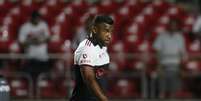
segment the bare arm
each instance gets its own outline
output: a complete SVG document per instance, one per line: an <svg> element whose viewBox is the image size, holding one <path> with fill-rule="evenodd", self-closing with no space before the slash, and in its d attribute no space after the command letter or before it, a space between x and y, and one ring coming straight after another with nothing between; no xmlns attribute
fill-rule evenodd
<svg viewBox="0 0 201 101"><path fill-rule="evenodd" d="M85 83L87 84L89 88L91 88L94 93L98 98L100 101L108 101L107 97L106 96L103 92L103 91L97 81L96 81L94 69L92 67L88 66L84 66L80 69L81 71L81 73Z"/></svg>

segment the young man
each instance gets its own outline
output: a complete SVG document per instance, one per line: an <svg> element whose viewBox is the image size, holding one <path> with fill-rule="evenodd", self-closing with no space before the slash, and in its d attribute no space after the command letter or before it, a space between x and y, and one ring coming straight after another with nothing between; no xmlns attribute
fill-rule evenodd
<svg viewBox="0 0 201 101"><path fill-rule="evenodd" d="M174 98L176 93L180 90L180 82L181 78L180 77L180 65L182 61L186 61L187 57L185 41L183 36L179 28L179 22L177 19L174 19L170 20L167 31L159 34L159 35L156 39L153 45L153 47L156 51L158 54L158 60L160 64L159 71L158 70L159 76L159 86L160 92L159 97L162 98L166 97L170 98ZM168 95L168 96L165 95L169 94Z"/></svg>
<svg viewBox="0 0 201 101"><path fill-rule="evenodd" d="M36 82L38 77L41 73L47 72L52 69L51 68L49 61L48 50L48 41L50 38L49 30L48 25L45 21L43 21L39 12L37 11L33 11L31 15L31 16L30 20L29 20L22 25L19 31L19 36L18 38L19 42L24 50L25 54L28 58L22 68L22 71L31 75L32 78L34 83L34 86L36 86ZM35 93L35 88L34 90L34 95Z"/></svg>
<svg viewBox="0 0 201 101"><path fill-rule="evenodd" d="M74 62L75 68L74 66L75 78L76 86L75 87L70 101L108 101L108 99L104 92L103 82L102 82L104 78L103 77L110 62L108 53L107 52L107 47L106 47L109 43L111 39L111 35L113 30L113 20L108 16L97 16L94 20L92 25L91 32L88 37L88 38L81 42L76 50L74 54Z"/></svg>

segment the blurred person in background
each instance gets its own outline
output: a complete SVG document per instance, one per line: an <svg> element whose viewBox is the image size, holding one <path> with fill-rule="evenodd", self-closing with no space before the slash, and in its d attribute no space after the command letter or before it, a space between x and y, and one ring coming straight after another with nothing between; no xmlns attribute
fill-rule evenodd
<svg viewBox="0 0 201 101"><path fill-rule="evenodd" d="M196 98L201 98L201 86L197 86L200 85L201 85L201 80L200 73L193 72L193 75L190 76L190 82L188 82L189 84L189 88L192 93L193 97ZM194 24L193 23L192 32L193 32L192 34L194 35L195 39L199 44L200 46L201 38L201 15L197 12L196 13L200 15L198 16L197 17ZM200 55L192 55L190 59L194 61L200 61L201 59Z"/></svg>
<svg viewBox="0 0 201 101"><path fill-rule="evenodd" d="M7 81L3 75L1 74L4 74L0 72L0 101L10 101L10 88Z"/></svg>
<svg viewBox="0 0 201 101"><path fill-rule="evenodd" d="M51 69L50 68L48 58L48 46L47 46L49 38L50 38L48 26L41 18L41 16L38 11L33 11L31 16L30 20L23 24L20 29L19 31L19 35L18 39L21 45L24 50L25 54L26 55L28 59L26 60L24 65L22 69L26 72L30 74L35 82L38 76L41 72L46 72Z"/></svg>
<svg viewBox="0 0 201 101"><path fill-rule="evenodd" d="M108 101L108 97L106 95L105 90L105 75L107 72L110 61L106 46L108 45L111 40L111 36L113 29L113 20L108 16L102 15L104 16L99 15L101 16L98 16L94 19L92 27L90 33L88 33L88 38L82 41L79 45L74 54L74 66L75 80L76 84L71 98L70 101Z"/></svg>
<svg viewBox="0 0 201 101"><path fill-rule="evenodd" d="M193 33L194 34L199 38L200 41L201 39L201 16L198 16L196 19L195 23L193 25L193 29L192 27Z"/></svg>
<svg viewBox="0 0 201 101"><path fill-rule="evenodd" d="M158 59L160 65L158 68L159 86L159 97L161 98L170 97L168 98L173 98L180 88L180 66L181 62L186 60L187 59L187 55L186 51L184 38L181 32L180 30L179 32L179 21L175 19L173 19L169 22L167 31L164 32L159 34L154 43L153 46L157 53ZM168 96L165 95L169 94L168 95Z"/></svg>

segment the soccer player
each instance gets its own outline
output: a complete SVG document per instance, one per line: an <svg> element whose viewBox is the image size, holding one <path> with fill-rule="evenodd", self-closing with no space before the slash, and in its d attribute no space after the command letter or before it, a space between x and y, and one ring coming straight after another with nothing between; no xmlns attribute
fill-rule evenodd
<svg viewBox="0 0 201 101"><path fill-rule="evenodd" d="M100 15L96 17L95 16L91 30L92 31L88 34L88 38L82 41L79 45L74 54L74 64L75 80L76 84L71 98L70 101L108 101L108 99L104 91L103 83L104 79L104 74L105 76L110 61L106 46L108 45L111 39L113 28L113 20L108 16L104 15Z"/></svg>

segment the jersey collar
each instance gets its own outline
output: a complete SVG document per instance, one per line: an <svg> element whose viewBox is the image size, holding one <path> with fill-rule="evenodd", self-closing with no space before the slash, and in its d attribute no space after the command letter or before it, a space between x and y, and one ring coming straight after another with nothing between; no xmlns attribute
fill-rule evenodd
<svg viewBox="0 0 201 101"><path fill-rule="evenodd" d="M102 48L105 46L103 44L96 39L94 38L88 38L89 42L90 40L94 46L99 45L101 49Z"/></svg>

